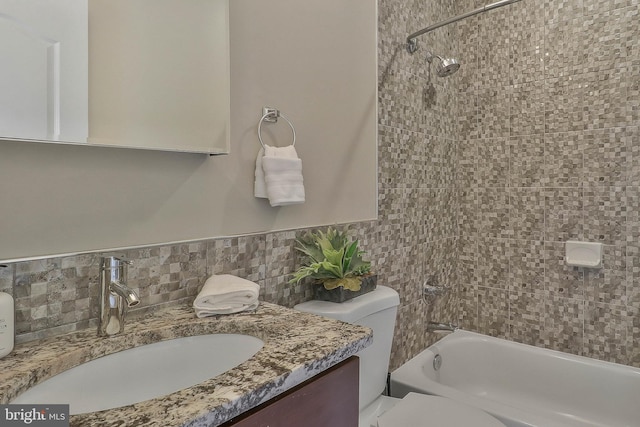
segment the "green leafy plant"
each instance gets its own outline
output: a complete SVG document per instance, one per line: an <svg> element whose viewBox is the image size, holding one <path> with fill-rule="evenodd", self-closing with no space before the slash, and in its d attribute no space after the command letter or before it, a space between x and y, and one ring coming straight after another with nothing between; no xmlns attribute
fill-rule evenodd
<svg viewBox="0 0 640 427"><path fill-rule="evenodd" d="M303 265L294 273L290 283L298 282L307 277L321 281L326 289L330 290L341 286L352 291L360 291L362 276L370 273L371 263L362 259L364 252L358 249L358 240L350 241L346 233L338 231L330 227L326 233L319 231L315 233L308 232L296 240L296 249L305 255Z"/></svg>

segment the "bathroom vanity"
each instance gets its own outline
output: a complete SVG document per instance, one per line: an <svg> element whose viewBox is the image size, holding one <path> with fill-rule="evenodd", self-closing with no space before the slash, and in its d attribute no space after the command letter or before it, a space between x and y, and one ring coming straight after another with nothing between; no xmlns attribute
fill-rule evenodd
<svg viewBox="0 0 640 427"><path fill-rule="evenodd" d="M67 370L95 359L131 348L182 337L210 334L241 334L255 336L265 344L254 356L234 368L201 383L161 397L107 410L71 415L70 426L119 426L123 425L150 426L223 426L248 427L262 425L289 425L297 415L308 426L356 426L358 413L358 359L351 356L372 343L372 331L366 328L319 317L271 304L262 302L256 311L199 319L188 306L168 308L127 322L124 334L111 337L97 337L95 328L16 346L14 352L0 361L0 403L8 403L31 387ZM277 420L284 416L285 423Z"/></svg>
<svg viewBox="0 0 640 427"><path fill-rule="evenodd" d="M303 426L308 427L356 427L358 423L358 395L359 361L358 357L353 356L345 361L317 375L311 379L226 423L222 427Z"/></svg>

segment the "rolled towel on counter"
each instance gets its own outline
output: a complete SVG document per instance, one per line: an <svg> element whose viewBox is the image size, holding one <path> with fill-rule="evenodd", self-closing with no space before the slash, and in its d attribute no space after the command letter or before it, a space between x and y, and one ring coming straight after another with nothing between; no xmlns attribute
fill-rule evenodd
<svg viewBox="0 0 640 427"><path fill-rule="evenodd" d="M251 281L235 276L226 274L224 275L214 275L207 279L202 289L196 298L193 304L197 317L200 318L220 314L230 314L248 310L253 310L258 307L259 285Z"/></svg>
<svg viewBox="0 0 640 427"><path fill-rule="evenodd" d="M264 197L265 193L272 207L296 204L300 204L305 202L305 191L303 183L302 164L293 145L284 147L272 147L265 144L264 149L261 149L256 160L256 167L254 193L255 197Z"/></svg>

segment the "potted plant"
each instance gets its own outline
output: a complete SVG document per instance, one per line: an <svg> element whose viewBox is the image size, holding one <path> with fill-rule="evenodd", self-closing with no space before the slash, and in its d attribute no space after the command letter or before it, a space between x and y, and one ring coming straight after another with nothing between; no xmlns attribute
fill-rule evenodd
<svg viewBox="0 0 640 427"><path fill-rule="evenodd" d="M346 234L330 227L326 233L319 231L314 233L308 232L296 239L296 249L304 255L303 265L294 273L290 283L296 283L306 278L315 279L314 295L316 299L338 302L342 302L375 289L377 277L371 273L371 263L362 259L363 251L359 250L357 240L351 241Z"/></svg>

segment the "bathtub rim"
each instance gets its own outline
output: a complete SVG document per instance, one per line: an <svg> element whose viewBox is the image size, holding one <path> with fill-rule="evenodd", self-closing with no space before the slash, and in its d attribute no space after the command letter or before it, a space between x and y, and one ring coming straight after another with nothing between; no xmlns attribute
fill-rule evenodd
<svg viewBox="0 0 640 427"><path fill-rule="evenodd" d="M612 370L640 376L640 369L634 367L562 352L555 350L538 347L460 329L445 336L395 370L390 375L390 396L401 398L411 392L444 396L479 408L489 413L510 427L576 427L574 423L567 421L561 421L536 413L533 409L510 406L509 404L474 395L440 383L426 375L422 368L426 363L430 364L439 348L448 342L468 339L499 343L499 345L521 349L536 354L540 353L547 357L551 356L587 366L600 365ZM422 389L415 385L417 377L423 377L426 384Z"/></svg>

